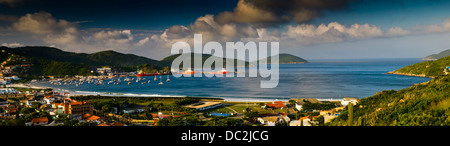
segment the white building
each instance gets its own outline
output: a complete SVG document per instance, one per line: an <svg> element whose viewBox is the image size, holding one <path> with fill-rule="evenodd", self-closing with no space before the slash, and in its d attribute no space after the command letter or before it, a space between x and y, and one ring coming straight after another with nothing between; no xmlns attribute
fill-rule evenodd
<svg viewBox="0 0 450 146"><path fill-rule="evenodd" d="M105 74L111 73L111 68L107 67L102 67L104 68L97 68L97 73L107 75Z"/></svg>
<svg viewBox="0 0 450 146"><path fill-rule="evenodd" d="M294 120L290 122L289 125L290 126L301 126L301 121L299 120Z"/></svg>
<svg viewBox="0 0 450 146"><path fill-rule="evenodd" d="M45 97L44 100L46 103L47 104L51 105L52 101L53 103L55 99L54 97Z"/></svg>
<svg viewBox="0 0 450 146"><path fill-rule="evenodd" d="M4 94L7 93L5 94L12 93L18 93L18 91L16 89L12 88L0 88L0 94Z"/></svg>
<svg viewBox="0 0 450 146"><path fill-rule="evenodd" d="M341 100L341 104L344 106L348 105L349 103L353 103L351 104L356 105L358 103L358 99L354 98L345 98Z"/></svg>

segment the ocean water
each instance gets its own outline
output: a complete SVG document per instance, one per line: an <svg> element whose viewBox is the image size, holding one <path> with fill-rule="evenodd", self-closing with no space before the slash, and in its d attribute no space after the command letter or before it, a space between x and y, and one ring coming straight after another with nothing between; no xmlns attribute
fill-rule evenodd
<svg viewBox="0 0 450 146"><path fill-rule="evenodd" d="M154 81L153 77L149 77L139 83L133 82L129 85L121 79L123 83L119 85L107 84L108 80L104 81L104 85L87 84L87 83L78 86L72 85L55 85L51 84L47 81L42 81L31 84L38 86L52 87L58 90L62 90L76 94L84 94L126 96L183 96L206 97L219 97L228 100L235 100L239 101L252 100L267 101L276 99L281 100L286 100L290 98L303 98L336 99L347 97L363 98L370 96L379 91L406 88L414 84L425 82L430 80L430 78L403 76L384 73L401 68L405 66L423 61L419 59L356 59L354 60L313 60L305 64L280 64L280 72L279 83L277 87L268 89L260 88L260 80L268 80L268 78L238 77L215 77L211 78L205 77L184 77L176 78L170 75L171 82L166 82L167 76L162 77L164 85L158 85L159 81ZM146 82L150 79L152 83L141 84L141 82Z"/></svg>

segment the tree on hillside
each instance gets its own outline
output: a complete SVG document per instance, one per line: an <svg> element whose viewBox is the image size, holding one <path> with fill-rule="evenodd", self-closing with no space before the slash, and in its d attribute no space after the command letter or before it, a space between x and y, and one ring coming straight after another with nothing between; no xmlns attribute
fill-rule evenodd
<svg viewBox="0 0 450 146"><path fill-rule="evenodd" d="M352 126L353 124L353 105L354 104L350 103L348 105L348 126Z"/></svg>

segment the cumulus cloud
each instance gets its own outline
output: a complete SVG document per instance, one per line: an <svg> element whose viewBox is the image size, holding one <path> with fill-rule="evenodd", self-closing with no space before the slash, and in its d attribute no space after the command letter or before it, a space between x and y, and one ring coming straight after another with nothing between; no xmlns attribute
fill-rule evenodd
<svg viewBox="0 0 450 146"><path fill-rule="evenodd" d="M238 24L232 23L222 24L215 22L212 15L205 15L207 16L199 17L191 26L173 26L165 30L163 34L154 38L166 41L168 48L172 44L178 41L182 41L192 43L194 33L198 33L203 35L203 42L214 41L220 42L235 41L276 41L296 43L302 45L307 45L321 43L341 42L347 40L355 40L368 38L385 37L404 35L410 34L408 33L410 32L398 27L391 28L387 31L383 31L380 26L368 24L360 24L356 23L349 26L343 25L337 22L332 22L328 24L322 24L317 26L310 24L303 24L285 25L285 27L280 29L259 27L249 24Z"/></svg>
<svg viewBox="0 0 450 146"><path fill-rule="evenodd" d="M77 25L76 23L72 23L65 20L58 20L53 17L50 13L44 12L38 12L36 13L31 14L27 14L24 16L20 17L17 21L12 24L12 27L17 30L23 32L28 32L36 34L45 34L60 33L66 31L70 33L76 30Z"/></svg>
<svg viewBox="0 0 450 146"><path fill-rule="evenodd" d="M20 43L15 42L13 43L2 43L1 46L12 47L20 47L24 46L24 45Z"/></svg>
<svg viewBox="0 0 450 146"><path fill-rule="evenodd" d="M284 0L282 3L278 1L274 0L239 0L239 1L233 12L226 11L218 14L215 18L218 23L253 23L260 26L267 25L271 25L289 22L292 21L299 23L307 22L321 15L321 11L326 10L333 10L343 8L349 4L350 0Z"/></svg>
<svg viewBox="0 0 450 146"><path fill-rule="evenodd" d="M239 0L239 1L236 7L233 12L223 12L217 15L216 20L220 23L228 23L232 22L239 23L258 23L256 22L268 23L273 22L288 21L287 17L278 17L274 12L270 11L257 7L254 5L243 0Z"/></svg>
<svg viewBox="0 0 450 146"><path fill-rule="evenodd" d="M386 35L391 36L402 36L411 34L411 31L403 29L404 28L398 27L394 27L390 28L387 32Z"/></svg>
<svg viewBox="0 0 450 146"><path fill-rule="evenodd" d="M164 31L161 35L152 37L152 39L162 43L167 44L164 46L170 47L174 43L180 41L187 42L191 44L193 43L193 37L195 33L202 34L203 42L215 41L220 42L233 41L237 41L242 38L253 37L257 37L257 33L256 28L251 25L247 24L220 24L215 21L213 15L204 15L206 16L199 17L194 23L189 26L183 26L177 25L170 27Z"/></svg>
<svg viewBox="0 0 450 146"><path fill-rule="evenodd" d="M82 52L91 53L106 50L113 50L126 53L130 53L138 51L145 52L145 50L152 50L148 47L154 44L149 36L144 35L149 33L146 31L142 31L137 38L131 30L126 29L124 30L119 29L115 30L111 29L95 29L81 30L79 27L79 22L72 22L62 19L58 19L54 17L49 13L45 12L38 12L36 13L32 13L19 17L15 20L11 19L11 26L7 27L6 32L23 37L41 42L50 46L54 46L68 51L77 52ZM4 43L4 45L13 46L15 45Z"/></svg>
<svg viewBox="0 0 450 146"><path fill-rule="evenodd" d="M182 41L193 45L194 34L202 34L203 38L203 43L214 41L221 43L241 41L245 42L252 41L262 41L269 42L276 41L283 45L297 46L339 42L384 37L395 37L409 35L415 35L427 33L435 33L450 32L450 18L441 23L414 27L410 29L405 29L401 27L384 28L371 24L358 24L344 25L337 22L333 22L326 24L315 25L302 23L302 24L291 23L282 25L279 27L266 27L256 24L264 20L247 21L256 23L245 23L235 20L226 23L220 22L217 16L211 15L207 15L199 17L191 24L186 26L180 25L176 25L169 27L163 31L136 30L120 29L94 28L83 30L79 28L80 23L54 18L50 13L44 12L38 12L18 17L11 17L7 19L0 19L10 22L12 26L7 26L6 29L1 29L0 37L7 37L11 35L16 35L22 38L30 38L34 40L39 41L49 46L54 46L69 51L91 53L106 50L113 50L125 53L133 53L157 59L159 59L170 54L170 49L175 42ZM274 16L280 16L275 10L282 6L266 6L256 2L244 0L240 0L241 5L252 6L252 8L270 13ZM318 11L311 6L303 14L312 12L307 16L314 15L319 15ZM297 21L307 21L298 14L298 18L288 12L289 19L300 19ZM24 45L18 43L3 43L2 45L11 47ZM232 17L238 17L235 13L241 13L235 10ZM31 41L19 41L29 43ZM277 17L277 19L283 19L285 18ZM278 20L274 22L280 22L283 20Z"/></svg>

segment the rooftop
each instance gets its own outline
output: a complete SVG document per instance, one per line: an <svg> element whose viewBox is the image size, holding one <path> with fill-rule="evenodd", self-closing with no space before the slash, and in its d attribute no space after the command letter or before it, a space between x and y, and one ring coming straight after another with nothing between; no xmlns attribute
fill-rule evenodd
<svg viewBox="0 0 450 146"><path fill-rule="evenodd" d="M48 122L48 118L46 117L42 117L38 118L33 118L31 122L34 123L47 122Z"/></svg>

